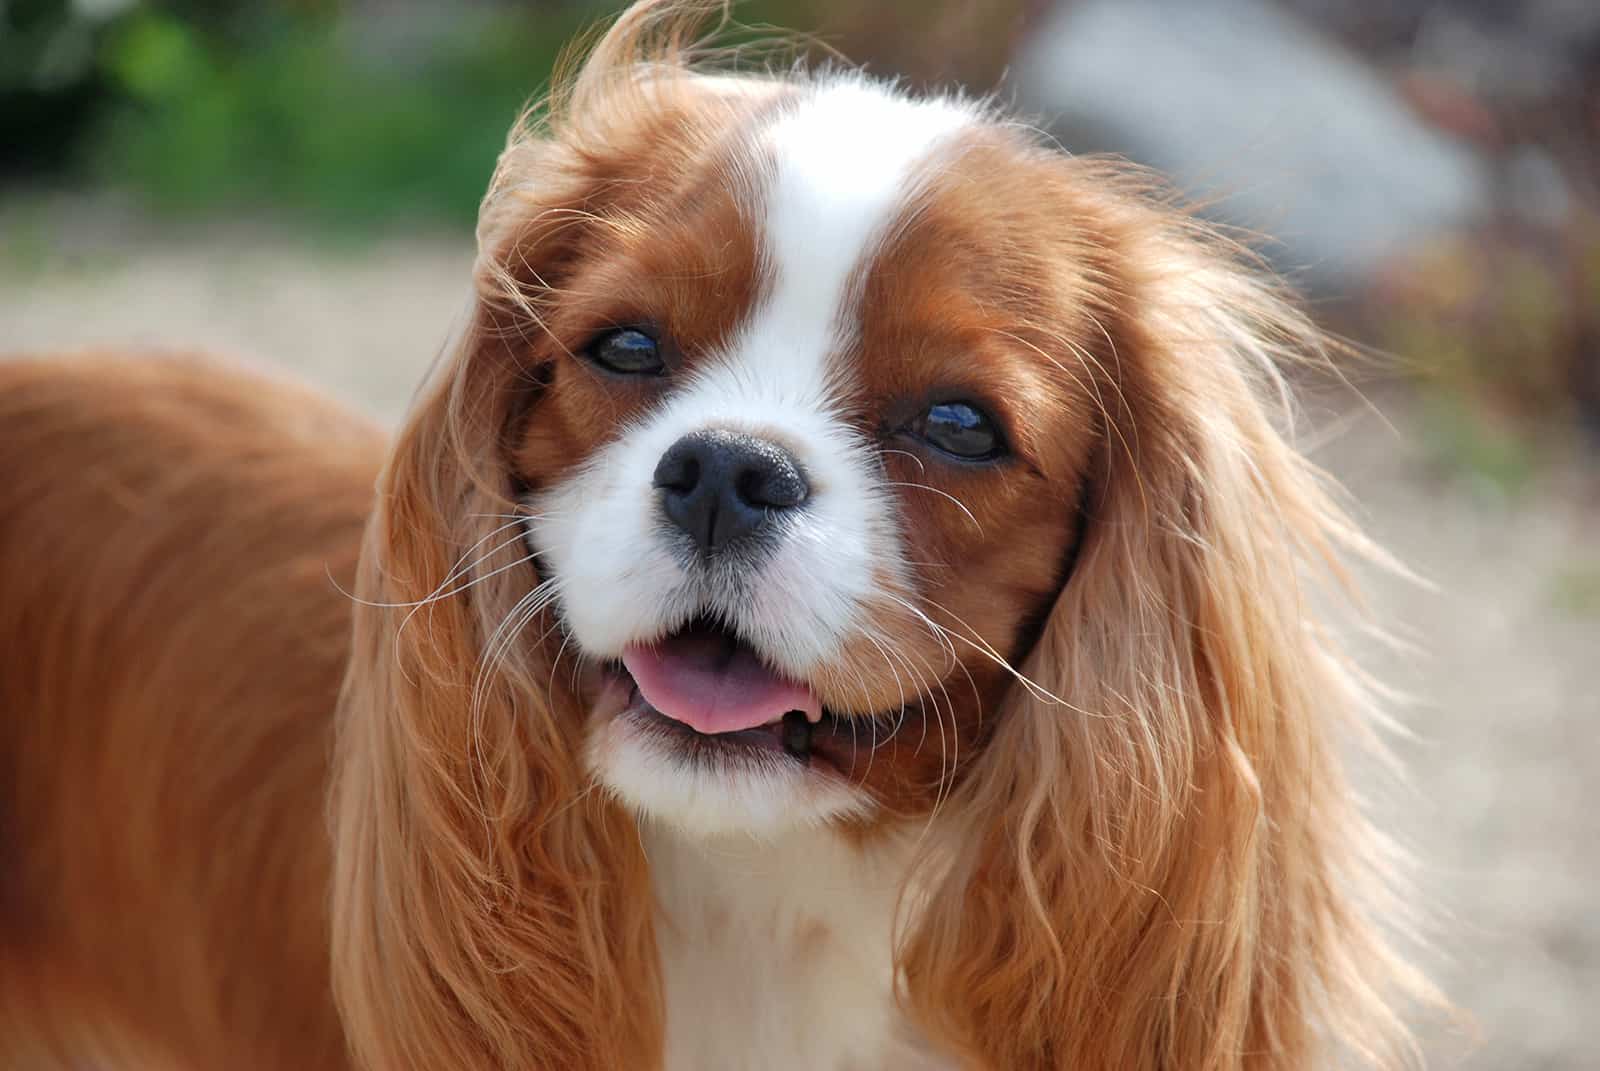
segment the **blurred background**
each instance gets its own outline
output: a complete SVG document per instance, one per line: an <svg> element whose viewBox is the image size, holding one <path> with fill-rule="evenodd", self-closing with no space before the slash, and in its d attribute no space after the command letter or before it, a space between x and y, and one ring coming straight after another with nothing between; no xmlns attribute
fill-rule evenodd
<svg viewBox="0 0 1600 1071"><path fill-rule="evenodd" d="M1307 385L1308 448L1347 485L1372 532L1434 586L1370 577L1375 613L1418 650L1371 657L1401 691L1409 788L1377 795L1381 817L1422 859L1421 893L1437 921L1429 963L1470 1024L1432 1028L1425 1043L1432 1067L1523 1070L1600 1068L1600 809L1589 794L1600 779L1600 31L1597 0L754 0L737 6L739 21L804 30L878 73L999 93L1077 152L1116 152L1163 170L1216 220L1261 236L1256 244L1307 296L1322 323L1379 354L1348 362L1348 386ZM0 352L106 344L203 348L287 367L392 420L464 305L474 210L509 122L542 85L563 42L620 3L383 0L0 0Z"/></svg>

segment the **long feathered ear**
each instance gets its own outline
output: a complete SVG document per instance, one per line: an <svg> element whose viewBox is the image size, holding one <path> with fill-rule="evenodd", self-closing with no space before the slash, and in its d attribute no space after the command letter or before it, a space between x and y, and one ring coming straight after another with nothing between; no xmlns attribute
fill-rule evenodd
<svg viewBox="0 0 1600 1071"><path fill-rule="evenodd" d="M504 450L515 407L539 391L536 372L522 368L503 337L502 311L480 309L461 344L418 399L382 475L359 574L353 652L340 707L333 807L336 871L333 905L335 989L350 1040L364 1068L651 1067L657 1058L659 1018L646 870L633 823L588 787L577 744L582 718L550 642L549 592L528 557Z"/></svg>
<svg viewBox="0 0 1600 1071"><path fill-rule="evenodd" d="M1391 908L1379 838L1358 812L1337 751L1342 728L1370 739L1368 697L1313 609L1348 595L1341 554L1375 555L1280 429L1286 391L1277 365L1320 348L1316 332L1238 264L1228 250L1167 210L1130 197L1104 206L1104 294L1087 298L1106 333L1099 360L1105 421L1077 558L988 748L945 813L966 825L950 837L900 952L907 1004L928 1030L984 1068L1174 1069L1307 1068L1327 1042L1376 1067L1408 1062L1411 1047L1387 999L1424 990L1371 920Z"/></svg>
<svg viewBox="0 0 1600 1071"><path fill-rule="evenodd" d="M537 403L542 378L526 357L563 269L598 201L595 168L638 110L640 79L653 80L656 104L671 90L664 75L681 70L694 5L644 3L624 14L553 97L548 118L520 126L500 162L480 216L477 303L457 345L444 355L417 398L380 480L359 574L353 654L341 702L332 808L336 863L333 897L333 964L336 995L357 1062L371 1069L642 1068L660 1064L661 1011L647 869L633 821L590 785L579 754L582 712L571 694L547 611L552 589L541 582L525 546L508 455L520 415Z"/></svg>
<svg viewBox="0 0 1600 1071"><path fill-rule="evenodd" d="M461 551L480 552L462 517L506 513L508 504L434 468L442 451L437 422L418 418L408 428L382 485L382 502L365 545L358 610L353 658L341 703L335 795L334 965L336 993L351 1044L364 1068L652 1067L659 1025L647 875L633 824L587 788L575 741L581 715L552 672L553 659L538 637L546 619L513 591L540 592L532 567L502 553L468 569L453 567Z"/></svg>

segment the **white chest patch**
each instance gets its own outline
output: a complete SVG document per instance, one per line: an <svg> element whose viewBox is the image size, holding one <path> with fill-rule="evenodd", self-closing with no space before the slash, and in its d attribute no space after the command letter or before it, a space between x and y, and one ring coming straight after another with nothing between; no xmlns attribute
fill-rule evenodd
<svg viewBox="0 0 1600 1071"><path fill-rule="evenodd" d="M891 928L905 860L903 849L867 854L825 829L807 830L766 842L743 837L688 838L665 827L650 824L644 832L658 899L657 934L666 993L666 1071L890 1069L930 1070L950 1066L923 1048L896 1008L892 990Z"/></svg>

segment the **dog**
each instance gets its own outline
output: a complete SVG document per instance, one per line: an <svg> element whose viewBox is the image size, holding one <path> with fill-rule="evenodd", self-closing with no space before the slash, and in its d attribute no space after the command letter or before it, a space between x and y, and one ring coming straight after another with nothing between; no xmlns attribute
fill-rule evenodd
<svg viewBox="0 0 1600 1071"><path fill-rule="evenodd" d="M1322 615L1351 595L1344 562L1381 559L1289 437L1285 364L1324 360L1328 344L1251 260L1124 165L1069 156L983 101L914 95L847 69L739 74L695 41L696 7L646 0L627 10L508 143L481 208L473 308L392 437L305 389L203 360L97 356L0 364L0 845L0 1061L5 1067L346 1068L857 1068L1292 1069L1343 1059L1390 1067L1410 1058L1402 1006L1426 988L1394 946L1395 867L1353 799L1340 742L1370 738L1374 701Z"/></svg>

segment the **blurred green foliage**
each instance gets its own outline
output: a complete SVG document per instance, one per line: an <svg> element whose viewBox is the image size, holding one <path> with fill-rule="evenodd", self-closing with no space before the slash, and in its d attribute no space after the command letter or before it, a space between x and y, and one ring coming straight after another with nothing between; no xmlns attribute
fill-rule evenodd
<svg viewBox="0 0 1600 1071"><path fill-rule="evenodd" d="M308 220L320 232L365 233L399 219L469 224L511 121L545 87L559 52L580 30L623 6L623 0L478 0L472 3L430 3L421 0L0 0L0 145L18 149L0 158L0 170L132 190L160 210L190 214L265 208L280 216ZM848 51L914 77L986 80L1004 63L1004 33L972 34L973 6L938 0L888 0L867 6L848 0L743 0L734 11L741 24L820 28ZM991 27L1001 11L1022 10L1018 0L999 0L983 16Z"/></svg>
<svg viewBox="0 0 1600 1071"><path fill-rule="evenodd" d="M100 61L112 98L97 120L78 163L100 182L142 191L157 208L189 212L266 205L336 227L365 230L401 216L469 224L510 122L547 77L564 42L595 13L588 5L543 5L522 12L492 8L423 27L385 28L378 19L352 23L327 6L270 11L228 20L188 18L167 10L136 8L103 33Z"/></svg>
<svg viewBox="0 0 1600 1071"><path fill-rule="evenodd" d="M350 19L337 3L131 3L114 0L14 0L0 5L0 141L14 149L3 159L9 169L133 189L164 210L202 211L267 205L326 224L365 228L402 214L468 222L512 118L547 77L561 46L598 11L594 3L546 3L513 8L429 9L403 5Z"/></svg>

